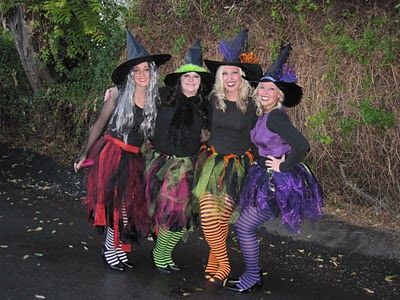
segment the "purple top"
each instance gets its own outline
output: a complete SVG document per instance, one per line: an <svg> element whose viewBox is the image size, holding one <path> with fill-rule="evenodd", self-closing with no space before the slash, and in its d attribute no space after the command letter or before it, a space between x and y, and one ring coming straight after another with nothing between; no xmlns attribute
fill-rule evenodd
<svg viewBox="0 0 400 300"><path fill-rule="evenodd" d="M289 153L291 150L291 146L283 140L279 134L273 132L266 127L268 116L269 118L270 113L266 113L259 117L254 127L251 131L251 141L257 146L259 155L263 157L270 155L276 157L280 157L285 154Z"/></svg>

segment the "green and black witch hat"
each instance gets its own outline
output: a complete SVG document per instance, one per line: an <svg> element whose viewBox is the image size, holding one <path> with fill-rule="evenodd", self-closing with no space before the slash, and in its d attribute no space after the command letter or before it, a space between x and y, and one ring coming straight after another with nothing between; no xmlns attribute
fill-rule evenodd
<svg viewBox="0 0 400 300"><path fill-rule="evenodd" d="M276 60L271 65L264 74L259 80L259 82L273 82L284 94L284 99L282 104L287 107L293 107L300 103L302 98L303 94L302 88L297 84L297 77L293 69L289 67L286 63L292 48L290 43L289 43L282 48Z"/></svg>
<svg viewBox="0 0 400 300"><path fill-rule="evenodd" d="M149 62L153 61L156 65L158 67L167 62L172 56L168 54L158 54L150 55L146 50L136 39L129 30L126 30L127 54L127 61L121 64L113 71L112 75L112 79L115 84L119 85L124 83L129 72L134 66L139 64L143 62Z"/></svg>
<svg viewBox="0 0 400 300"><path fill-rule="evenodd" d="M183 65L182 65L172 73L166 75L164 82L166 86L175 86L180 78L183 74L191 72L195 72L199 74L201 78L201 83L210 88L214 82L214 78L213 74L209 73L203 66L202 49L200 39L196 39L192 46L187 50L184 61Z"/></svg>
<svg viewBox="0 0 400 300"><path fill-rule="evenodd" d="M248 42L248 29L243 29L233 40L226 40L222 39L219 44L219 50L223 57L223 61L209 60L204 60L205 64L211 72L215 74L220 66L235 66L240 67L244 71L245 75L245 79L249 81L258 81L262 74L262 68L258 63L259 61L257 55L253 52L247 52Z"/></svg>

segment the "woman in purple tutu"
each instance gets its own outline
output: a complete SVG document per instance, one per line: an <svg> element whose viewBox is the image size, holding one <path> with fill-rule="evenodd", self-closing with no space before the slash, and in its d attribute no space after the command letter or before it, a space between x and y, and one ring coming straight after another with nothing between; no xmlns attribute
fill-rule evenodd
<svg viewBox="0 0 400 300"><path fill-rule="evenodd" d="M282 49L277 60L262 77L254 93L257 110L258 120L251 132L251 139L258 149L258 158L250 168L240 195L240 215L236 223L236 229L245 263L246 270L239 278L227 280L226 287L237 292L245 292L262 285L262 274L259 264L260 249L255 232L258 226L269 220L280 216L283 224L290 230L294 232L299 232L301 223L305 219L314 220L322 216L323 198L322 190L317 180L307 166L301 162L310 148L308 141L291 123L284 108L298 105L303 95L301 87L296 84L297 78L293 71L284 65L291 49L290 43Z"/></svg>

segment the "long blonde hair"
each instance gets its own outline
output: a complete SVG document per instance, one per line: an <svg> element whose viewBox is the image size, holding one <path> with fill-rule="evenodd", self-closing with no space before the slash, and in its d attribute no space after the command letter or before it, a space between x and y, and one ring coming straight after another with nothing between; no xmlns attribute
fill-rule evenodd
<svg viewBox="0 0 400 300"><path fill-rule="evenodd" d="M222 76L224 65L219 67L216 73L216 79L211 95L214 95L216 99L216 108L225 112L226 105L223 101L227 99L226 96L225 91L223 83ZM249 83L245 79L241 78L239 89L239 98L236 102L237 108L241 110L243 113L246 112L248 101L249 96L252 92L252 88ZM240 68L240 76L245 76L244 71Z"/></svg>
<svg viewBox="0 0 400 300"><path fill-rule="evenodd" d="M253 92L252 95L252 99L253 99L255 103L257 108L256 110L256 114L257 116L261 116L264 112L264 111L260 102L257 96L257 93L259 89L260 85L260 83L259 83L256 88ZM282 105L284 98L284 94L277 86L280 96L279 100L275 103L276 104L267 111L272 111L272 110L277 108L279 109L284 105Z"/></svg>

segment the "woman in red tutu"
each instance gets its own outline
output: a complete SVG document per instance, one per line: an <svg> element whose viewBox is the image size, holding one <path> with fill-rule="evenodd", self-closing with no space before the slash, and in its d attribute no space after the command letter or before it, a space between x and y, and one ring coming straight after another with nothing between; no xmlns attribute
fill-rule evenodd
<svg viewBox="0 0 400 300"><path fill-rule="evenodd" d="M158 67L169 60L171 56L166 54L150 55L138 42L131 33L127 31L128 60L117 67L112 74L112 80L119 88L114 97L106 97L103 108L92 129L80 155L74 164L75 172L86 165L92 165L87 170L85 177L87 196L85 202L87 206L90 220L102 231L106 228L106 236L102 251L103 260L111 270L121 271L134 266L128 262L127 254L130 250L130 241L138 234L148 234L150 223L148 215L148 205L144 196L144 184L143 179L144 161L140 148L145 138L153 133L156 116L156 103L159 98L157 86L158 76Z"/></svg>
<svg viewBox="0 0 400 300"><path fill-rule="evenodd" d="M167 75L164 82L168 86L160 90L161 102L158 112L154 134L152 141L153 148L148 150L146 154L146 197L150 203L150 214L153 224L158 230L156 245L152 253L155 265L157 270L164 273L169 273L180 269L172 258L172 253L175 247L181 239L188 225L192 209L191 200L191 195L194 161L200 147L202 129L206 128L207 120L207 95L213 82L213 76L202 66L203 62L200 42L198 39L191 48L187 51L184 63L173 73Z"/></svg>

